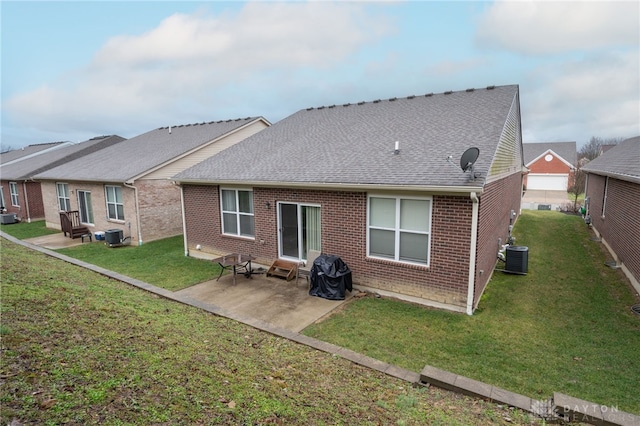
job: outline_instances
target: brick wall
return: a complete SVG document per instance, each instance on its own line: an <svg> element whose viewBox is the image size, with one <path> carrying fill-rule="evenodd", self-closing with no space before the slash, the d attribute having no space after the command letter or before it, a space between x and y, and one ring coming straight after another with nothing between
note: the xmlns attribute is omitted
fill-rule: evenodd
<svg viewBox="0 0 640 426"><path fill-rule="evenodd" d="M321 205L322 235L322 252L340 256L352 270L354 283L384 290L454 305L462 306L466 304L472 204L468 196L433 196L433 206L431 247L431 263L429 267L410 265L366 257L366 212L367 194L362 192L336 192L295 189L253 188L255 223L255 240L221 235L219 199L219 187L213 186L184 185L184 193L188 249L192 252L198 244L202 251L217 254L240 252L251 254L257 258L257 263L268 265L278 257L277 232L277 201L317 204Z"/></svg>
<svg viewBox="0 0 640 426"><path fill-rule="evenodd" d="M528 167L531 174L568 174L568 187L572 186L575 178L575 174L567 164L554 155L552 160L548 162L542 157ZM525 175L523 183L527 185L527 176Z"/></svg>
<svg viewBox="0 0 640 426"><path fill-rule="evenodd" d="M131 245L138 245L138 232L133 189L121 186L123 197L124 211L125 221L120 221L112 220L107 218L107 211L104 185L88 182L67 182L70 194L70 198L71 210L78 210L78 199L77 190L90 191L94 218L94 224L88 226L91 232L102 231L106 231L110 229L123 229L123 237L131 237ZM60 222L56 183L51 181L42 181L42 187L43 201L44 205L46 226L55 229L61 229Z"/></svg>
<svg viewBox="0 0 640 426"><path fill-rule="evenodd" d="M41 184L38 182L12 181L17 183L19 206L13 206L11 202L11 194L9 181L2 181L1 184L3 189L4 199L2 204L6 209L8 213L15 213L21 221L28 221L41 220L45 217L44 213L43 200L41 189Z"/></svg>
<svg viewBox="0 0 640 426"><path fill-rule="evenodd" d="M499 238L504 245L509 235L509 224L515 223L520 212L522 175L514 174L505 178L487 184L480 198L478 236L476 258L476 275L474 293L474 308L476 307L496 265L499 247ZM510 222L510 215L512 210L516 213L516 217Z"/></svg>
<svg viewBox="0 0 640 426"><path fill-rule="evenodd" d="M612 178L608 179L606 205L603 217L602 210L606 177L589 173L588 178L587 195L589 199L589 214L595 229L611 248L617 257L633 275L636 280L640 282L640 213L640 185Z"/></svg>
<svg viewBox="0 0 640 426"><path fill-rule="evenodd" d="M180 188L169 181L165 180L138 180L135 185L138 189L138 192L141 228L143 242L147 242L172 236L181 235L183 231L182 224L182 210L181 203Z"/></svg>

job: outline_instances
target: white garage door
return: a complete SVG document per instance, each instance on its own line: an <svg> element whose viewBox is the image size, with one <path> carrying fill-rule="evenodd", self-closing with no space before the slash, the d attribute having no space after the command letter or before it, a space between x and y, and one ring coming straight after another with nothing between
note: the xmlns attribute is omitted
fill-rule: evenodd
<svg viewBox="0 0 640 426"><path fill-rule="evenodd" d="M527 180L527 190L546 190L563 191L567 191L568 179L568 174L558 174L548 175L550 174L543 175L529 174Z"/></svg>

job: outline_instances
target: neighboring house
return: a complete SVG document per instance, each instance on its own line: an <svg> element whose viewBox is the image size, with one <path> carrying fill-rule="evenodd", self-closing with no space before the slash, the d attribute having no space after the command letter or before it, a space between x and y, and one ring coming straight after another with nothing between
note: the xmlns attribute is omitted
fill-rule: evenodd
<svg viewBox="0 0 640 426"><path fill-rule="evenodd" d="M81 143L55 143L45 149L36 149L30 150L29 148L41 148L45 145L31 146L19 151L28 154L20 156L13 155L14 159L0 165L0 195L2 199L2 205L8 213L15 213L20 220L29 222L44 219L45 215L41 184L33 179L35 175L118 143L125 139L119 136L100 136Z"/></svg>
<svg viewBox="0 0 640 426"><path fill-rule="evenodd" d="M582 171L587 174L586 191L586 199L587 215L593 228L619 265L635 287L636 291L640 293L640 136L628 139L609 149L600 156L582 167Z"/></svg>
<svg viewBox="0 0 640 426"><path fill-rule="evenodd" d="M523 147L525 166L530 170L525 179L526 190L559 191L566 193L569 187L572 183L577 156L576 142L554 142L550 143L524 143Z"/></svg>
<svg viewBox="0 0 640 426"><path fill-rule="evenodd" d="M77 160L39 174L36 178L42 183L46 223L48 227L61 229L59 213L63 205L63 200L68 200L72 210L79 210L80 222L93 232L119 229L127 243L136 244L182 234L182 229L180 189L169 178L196 163L269 126L269 122L259 117L231 120L217 121L158 128Z"/></svg>
<svg viewBox="0 0 640 426"><path fill-rule="evenodd" d="M253 255L259 263L269 265L275 260L304 261L310 249L340 256L352 271L354 285L379 293L472 314L496 264L500 242L505 243L520 208L523 170L519 86L512 85L311 108L299 111L259 133L173 177L182 186L184 205L185 253L193 256L239 252ZM458 161L469 147L478 147L479 155L473 171L463 172Z"/></svg>
<svg viewBox="0 0 640 426"><path fill-rule="evenodd" d="M74 144L71 142L52 142L50 143L34 144L0 153L0 165L6 165L24 159L30 158L30 157L51 151L60 147L68 146Z"/></svg>

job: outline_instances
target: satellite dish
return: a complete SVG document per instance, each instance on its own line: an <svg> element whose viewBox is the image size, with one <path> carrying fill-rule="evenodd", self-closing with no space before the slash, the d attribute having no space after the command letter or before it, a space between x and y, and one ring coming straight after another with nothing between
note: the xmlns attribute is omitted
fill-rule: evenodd
<svg viewBox="0 0 640 426"><path fill-rule="evenodd" d="M475 147L471 147L464 152L460 159L460 166L464 173L471 169L472 171L473 166L477 159L479 155L479 149Z"/></svg>

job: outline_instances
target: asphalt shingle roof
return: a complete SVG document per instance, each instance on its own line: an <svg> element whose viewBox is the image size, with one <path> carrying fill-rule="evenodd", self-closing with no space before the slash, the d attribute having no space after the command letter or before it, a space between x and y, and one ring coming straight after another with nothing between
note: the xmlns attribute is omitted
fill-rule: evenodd
<svg viewBox="0 0 640 426"><path fill-rule="evenodd" d="M47 171L37 175L38 179L63 179L81 181L114 182L126 182L139 176L157 167L167 163L201 146L226 134L261 118L257 117L250 117L242 119L207 122L174 126L162 127L137 136L74 161Z"/></svg>
<svg viewBox="0 0 640 426"><path fill-rule="evenodd" d="M551 150L570 164L575 166L577 159L576 141L572 142L554 142L532 143L523 143L523 149L524 161L525 165L529 165L534 160L547 151Z"/></svg>
<svg viewBox="0 0 640 426"><path fill-rule="evenodd" d="M0 153L0 164L5 164L19 159L25 157L31 156L43 151L51 149L60 146L68 145L72 142L50 142L52 143L33 144L22 148L4 152Z"/></svg>
<svg viewBox="0 0 640 426"><path fill-rule="evenodd" d="M518 98L518 85L511 85L455 92L450 92L313 108L301 110L214 156L178 174L175 179L185 182L206 182L327 184L386 185L480 186L477 182L469 183L468 175L463 173L459 165L460 156L470 147L478 147L481 152L474 169L487 176L510 110ZM395 141L398 141L400 153L394 156Z"/></svg>
<svg viewBox="0 0 640 426"><path fill-rule="evenodd" d="M582 170L587 172L611 177L640 184L640 136L627 139L614 147L608 150L600 156L583 166Z"/></svg>
<svg viewBox="0 0 640 426"><path fill-rule="evenodd" d="M93 138L87 141L62 147L7 165L3 165L0 171L3 180L23 180L28 179L37 174L56 167L82 157L96 151L120 142L125 138L115 136L104 136Z"/></svg>

